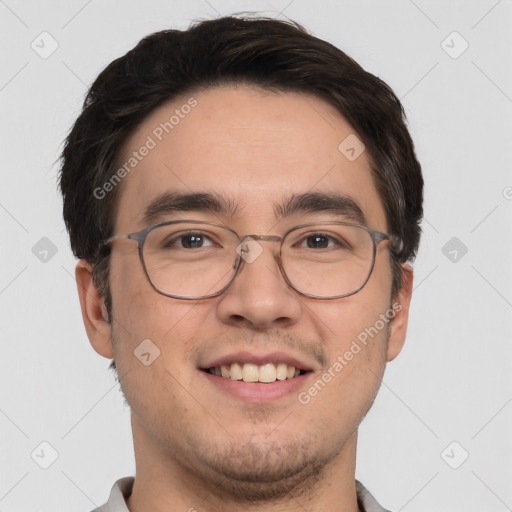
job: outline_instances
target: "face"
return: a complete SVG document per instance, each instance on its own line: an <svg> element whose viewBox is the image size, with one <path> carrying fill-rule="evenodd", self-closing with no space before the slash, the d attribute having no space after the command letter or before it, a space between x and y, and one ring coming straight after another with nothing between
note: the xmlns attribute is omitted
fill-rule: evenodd
<svg viewBox="0 0 512 512"><path fill-rule="evenodd" d="M135 241L125 239L112 244L110 283L113 303L112 342L109 326L87 326L94 348L106 357L115 357L122 388L131 409L136 457L150 461L160 471L174 472L178 468L190 478L216 483L221 491L240 498L255 496L279 496L327 468L341 465L354 457L356 429L376 395L386 362L397 355L404 339L408 298L400 295L394 309L390 298L392 281L388 241L378 243L373 271L362 291L344 298L321 300L299 294L286 283L275 258L280 244L261 240L262 253L251 263L245 263L230 286L219 296L198 300L172 299L156 292L145 277ZM114 234L132 233L147 227L147 206L163 193L208 193L222 196L232 207L230 211L209 211L202 209L153 211L152 223L185 218L228 225L240 235L261 234L282 236L291 227L308 222L353 220L334 211L298 211L286 216L276 216L276 207L303 193L339 194L349 198L362 210L367 227L384 232L388 231L383 207L374 185L366 152L351 161L337 148L354 130L331 106L319 98L287 92L269 93L250 88L225 86L195 93L193 108L181 108L191 100L187 96L157 109L136 131L127 142L120 160L125 162L151 138L157 143L122 181ZM235 363L289 365L303 370L299 376L270 383L247 382L210 374L207 369ZM143 340L151 340L149 351L160 350L159 356L147 367L133 354ZM178 109L181 115L169 132L154 131Z"/></svg>

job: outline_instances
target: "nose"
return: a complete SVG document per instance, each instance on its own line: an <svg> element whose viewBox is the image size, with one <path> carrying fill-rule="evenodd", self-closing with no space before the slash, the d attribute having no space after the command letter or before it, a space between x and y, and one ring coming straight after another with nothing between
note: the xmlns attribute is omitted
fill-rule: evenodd
<svg viewBox="0 0 512 512"><path fill-rule="evenodd" d="M268 329L274 327L284 327L295 324L301 316L301 299L298 295L286 282L280 270L275 252L276 248L271 239L256 241L253 237L248 237L242 241L237 251L241 258L241 267L235 279L219 298L217 305L217 313L221 321L228 324L255 329Z"/></svg>

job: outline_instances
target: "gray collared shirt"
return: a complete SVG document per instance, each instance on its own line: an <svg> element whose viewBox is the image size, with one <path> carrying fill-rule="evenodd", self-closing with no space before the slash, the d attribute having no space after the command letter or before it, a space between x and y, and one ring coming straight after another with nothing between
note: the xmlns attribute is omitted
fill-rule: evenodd
<svg viewBox="0 0 512 512"><path fill-rule="evenodd" d="M134 477L125 477L118 480L112 488L108 502L91 512L129 512L129 509L127 508L125 498L129 497L132 491L134 481ZM373 497L360 482L356 480L356 489L359 506L363 512L390 512L381 507Z"/></svg>

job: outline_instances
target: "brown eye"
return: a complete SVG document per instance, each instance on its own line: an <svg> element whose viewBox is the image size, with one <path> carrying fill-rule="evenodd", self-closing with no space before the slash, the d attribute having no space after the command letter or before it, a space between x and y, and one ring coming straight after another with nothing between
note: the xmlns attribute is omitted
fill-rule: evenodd
<svg viewBox="0 0 512 512"><path fill-rule="evenodd" d="M202 247L205 240L205 239L204 235L200 234L190 234L180 237L182 247L187 248L197 248Z"/></svg>
<svg viewBox="0 0 512 512"><path fill-rule="evenodd" d="M329 243L329 238L323 235L313 235L308 237L307 238L307 247L310 248L324 248L328 247Z"/></svg>
<svg viewBox="0 0 512 512"><path fill-rule="evenodd" d="M160 245L164 249L197 249L214 245L208 236L201 232L189 232L187 233L183 233L169 237Z"/></svg>

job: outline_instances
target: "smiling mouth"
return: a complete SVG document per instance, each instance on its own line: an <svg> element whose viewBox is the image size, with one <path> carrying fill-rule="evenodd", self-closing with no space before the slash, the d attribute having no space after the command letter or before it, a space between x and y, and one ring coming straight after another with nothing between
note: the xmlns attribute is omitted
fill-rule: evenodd
<svg viewBox="0 0 512 512"><path fill-rule="evenodd" d="M269 363L258 365L250 363L238 364L240 363L233 363L231 364L218 366L202 370L218 377L249 383L274 383L276 380L281 381L293 379L307 373L307 371L282 363L276 365Z"/></svg>

